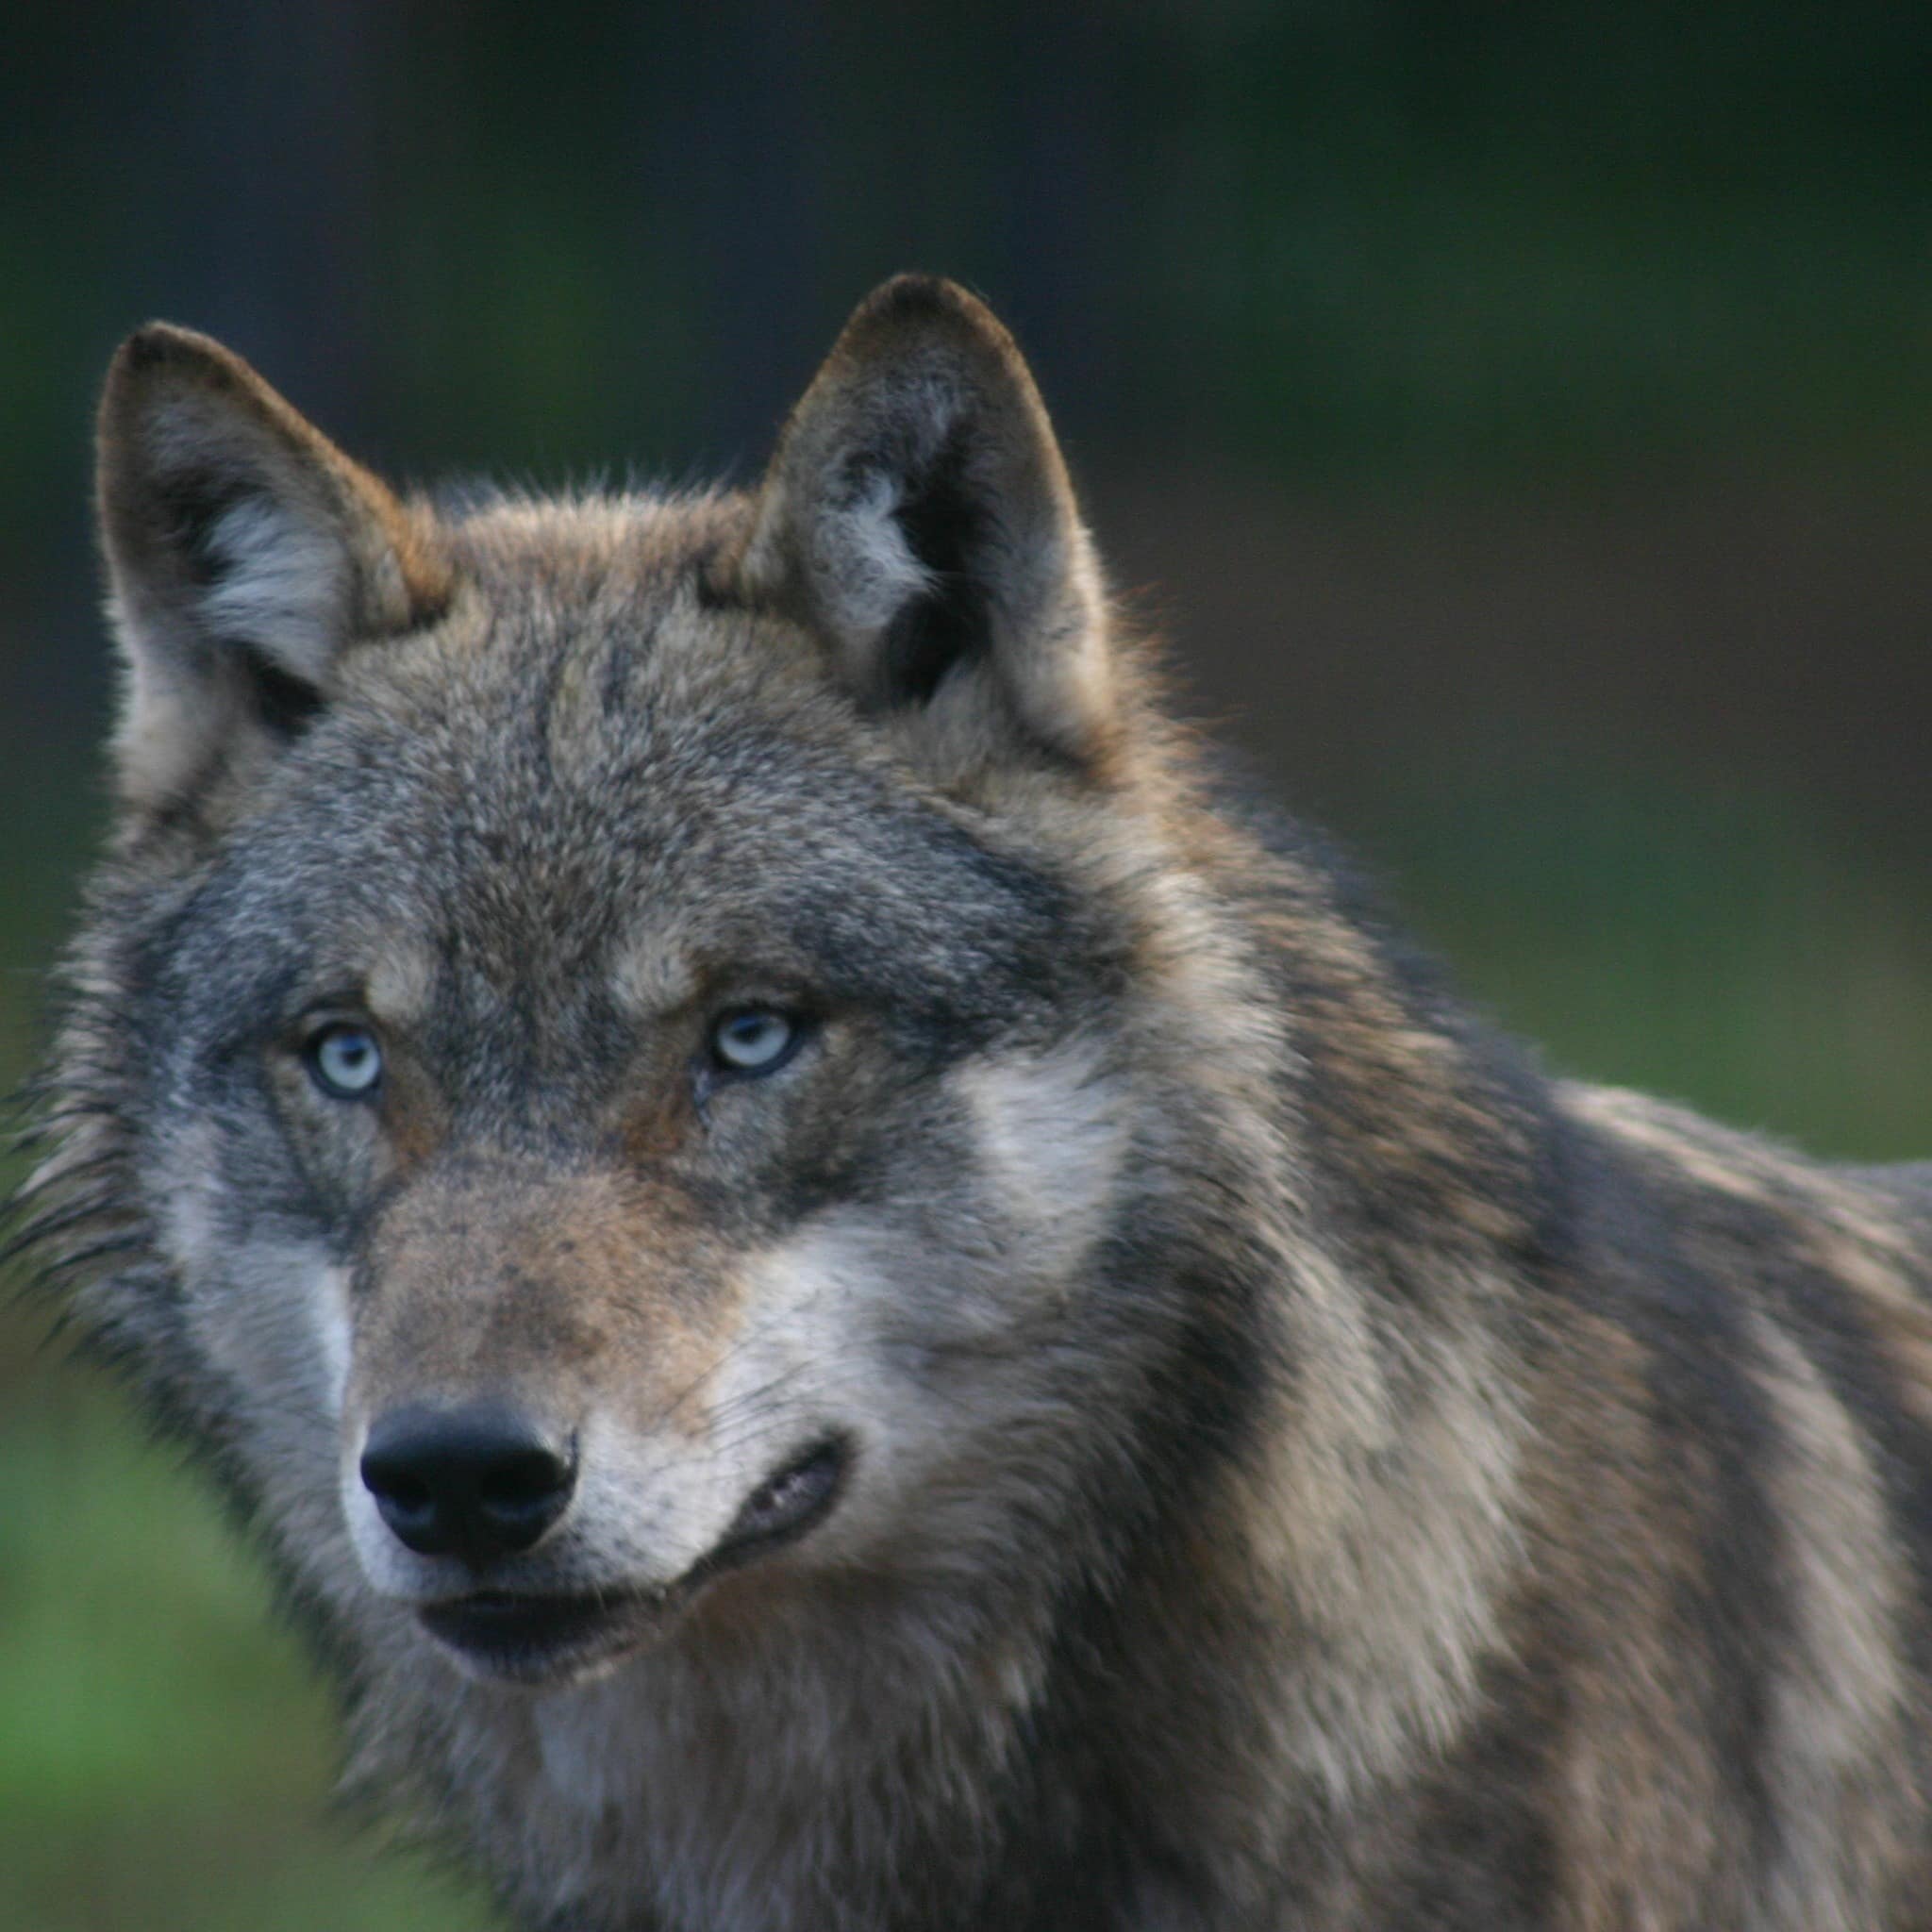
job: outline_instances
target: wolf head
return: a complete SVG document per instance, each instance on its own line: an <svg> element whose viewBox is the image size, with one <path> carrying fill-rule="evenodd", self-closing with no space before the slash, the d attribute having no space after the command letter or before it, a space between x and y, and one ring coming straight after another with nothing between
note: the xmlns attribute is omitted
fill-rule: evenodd
<svg viewBox="0 0 1932 1932"><path fill-rule="evenodd" d="M836 1573L938 1583L997 1567L1094 1473L1161 1324L1108 1311L1106 1282L1132 1258L1118 1205L1175 1120L1135 1032L1130 985L1174 972L1139 903L1168 782L1151 734L1124 728L1143 703L1033 382L1002 326L958 288L908 277L862 306L786 427L762 486L745 495L485 503L452 511L397 498L212 341L155 325L121 350L101 410L100 515L126 686L116 748L122 821L78 959L45 1192L126 1257L80 1295L81 1313L230 1475L307 1591L347 1618L388 1618L477 1674L555 1679L620 1656L702 1599L781 1595Z"/></svg>

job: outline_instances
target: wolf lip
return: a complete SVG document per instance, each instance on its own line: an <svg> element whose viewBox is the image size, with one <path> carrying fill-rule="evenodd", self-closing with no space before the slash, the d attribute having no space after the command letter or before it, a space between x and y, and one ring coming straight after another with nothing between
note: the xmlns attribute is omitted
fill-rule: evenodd
<svg viewBox="0 0 1932 1932"><path fill-rule="evenodd" d="M705 1575L746 1562L803 1538L829 1515L841 1495L851 1458L849 1444L841 1437L821 1441L802 1456L779 1467L749 1495L724 1538L697 1567Z"/></svg>
<svg viewBox="0 0 1932 1932"><path fill-rule="evenodd" d="M544 1595L484 1591L423 1607L418 1619L431 1635L481 1669L510 1679L534 1679L605 1651L633 1635L641 1617L653 1607L643 1596Z"/></svg>

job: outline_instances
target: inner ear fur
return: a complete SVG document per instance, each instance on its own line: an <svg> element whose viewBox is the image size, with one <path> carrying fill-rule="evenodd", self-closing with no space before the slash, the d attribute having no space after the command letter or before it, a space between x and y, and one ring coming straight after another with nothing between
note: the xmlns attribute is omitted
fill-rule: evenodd
<svg viewBox="0 0 1932 1932"><path fill-rule="evenodd" d="M259 749L298 733L326 701L335 661L353 642L414 628L442 609L450 581L431 524L343 454L230 350L196 332L155 323L127 339L110 365L98 422L97 508L113 619L128 675L116 747L123 794L132 804L163 804L192 785L225 749Z"/></svg>
<svg viewBox="0 0 1932 1932"><path fill-rule="evenodd" d="M1054 752L1084 760L1097 754L1113 732L1115 708L1100 574L1058 444L1029 370L1008 331L975 297L947 280L903 275L878 289L857 310L786 425L759 492L736 575L742 593L781 608L822 638L841 677L863 705L886 711L977 708L980 725L1015 730Z"/></svg>

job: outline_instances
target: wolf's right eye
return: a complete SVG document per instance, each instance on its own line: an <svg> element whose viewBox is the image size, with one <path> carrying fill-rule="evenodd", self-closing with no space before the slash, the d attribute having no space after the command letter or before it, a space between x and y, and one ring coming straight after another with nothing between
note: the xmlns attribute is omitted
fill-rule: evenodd
<svg viewBox="0 0 1932 1932"><path fill-rule="evenodd" d="M802 1039L803 1029L796 1018L774 1008L748 1007L728 1010L712 1024L709 1047L719 1068L729 1073L755 1075L775 1072L790 1057Z"/></svg>
<svg viewBox="0 0 1932 1932"><path fill-rule="evenodd" d="M365 1097L375 1089L382 1072L381 1049L372 1031L354 1023L339 1023L324 1027L308 1041L303 1056L314 1083L330 1098L354 1099Z"/></svg>

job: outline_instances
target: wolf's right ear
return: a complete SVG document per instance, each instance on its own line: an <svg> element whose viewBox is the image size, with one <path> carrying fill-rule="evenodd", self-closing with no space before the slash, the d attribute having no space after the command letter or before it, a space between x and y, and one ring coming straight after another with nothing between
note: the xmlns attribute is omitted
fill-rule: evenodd
<svg viewBox="0 0 1932 1932"><path fill-rule="evenodd" d="M736 591L784 609L818 636L847 689L874 713L909 722L916 734L937 724L953 748L996 753L1017 741L1086 764L1102 755L1115 734L1117 699L1100 575L1058 445L1029 371L1008 333L981 303L955 283L905 275L876 290L858 309L787 425L756 501L746 541L724 573Z"/></svg>
<svg viewBox="0 0 1932 1932"><path fill-rule="evenodd" d="M128 675L116 748L122 796L133 806L161 806L192 788L225 752L259 749L294 736L326 699L336 660L353 641L410 629L433 617L447 599L450 580L430 525L342 454L234 354L203 335L158 323L137 332L116 353L99 415L97 504L114 621Z"/></svg>

